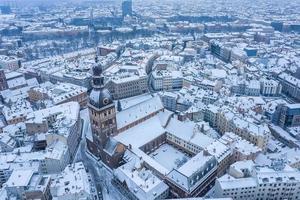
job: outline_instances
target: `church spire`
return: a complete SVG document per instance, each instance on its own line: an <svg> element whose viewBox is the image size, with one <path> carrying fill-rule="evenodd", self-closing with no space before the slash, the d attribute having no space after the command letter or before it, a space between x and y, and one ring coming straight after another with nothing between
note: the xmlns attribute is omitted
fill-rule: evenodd
<svg viewBox="0 0 300 200"><path fill-rule="evenodd" d="M92 86L93 88L90 94L89 99L89 103L95 107L99 109L104 107L110 104L113 104L113 99L108 89L105 88L104 83L103 70L102 66L98 63L96 63L96 64L92 69L93 73Z"/></svg>
<svg viewBox="0 0 300 200"><path fill-rule="evenodd" d="M93 67L93 80L92 84L93 88L97 89L98 88L103 88L104 86L104 77L102 75L103 70L101 65L97 64Z"/></svg>

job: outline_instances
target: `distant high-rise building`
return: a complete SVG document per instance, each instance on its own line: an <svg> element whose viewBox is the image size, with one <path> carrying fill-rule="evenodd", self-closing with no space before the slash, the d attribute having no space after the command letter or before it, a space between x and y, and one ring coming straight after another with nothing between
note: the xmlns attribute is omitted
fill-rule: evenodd
<svg viewBox="0 0 300 200"><path fill-rule="evenodd" d="M7 5L0 5L0 13L3 14L10 14L11 12L11 7Z"/></svg>
<svg viewBox="0 0 300 200"><path fill-rule="evenodd" d="M122 13L123 17L128 15L131 16L132 16L132 0L123 0L122 5Z"/></svg>

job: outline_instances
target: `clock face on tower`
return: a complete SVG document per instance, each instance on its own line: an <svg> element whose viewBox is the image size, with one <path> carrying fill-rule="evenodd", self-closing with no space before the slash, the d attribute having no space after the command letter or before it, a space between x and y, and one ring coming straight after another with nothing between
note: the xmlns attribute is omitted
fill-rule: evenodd
<svg viewBox="0 0 300 200"><path fill-rule="evenodd" d="M103 100L103 104L106 105L109 103L109 99L108 98L104 98Z"/></svg>

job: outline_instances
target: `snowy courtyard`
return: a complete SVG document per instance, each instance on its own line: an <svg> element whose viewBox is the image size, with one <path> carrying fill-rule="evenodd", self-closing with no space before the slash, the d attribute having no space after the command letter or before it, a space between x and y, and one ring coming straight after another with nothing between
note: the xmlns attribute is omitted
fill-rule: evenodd
<svg viewBox="0 0 300 200"><path fill-rule="evenodd" d="M190 158L190 157L181 151L174 147L168 144L164 144L161 146L156 150L152 153L151 152L150 156L159 163L166 168L171 171L174 167L176 169L178 168L188 161Z"/></svg>

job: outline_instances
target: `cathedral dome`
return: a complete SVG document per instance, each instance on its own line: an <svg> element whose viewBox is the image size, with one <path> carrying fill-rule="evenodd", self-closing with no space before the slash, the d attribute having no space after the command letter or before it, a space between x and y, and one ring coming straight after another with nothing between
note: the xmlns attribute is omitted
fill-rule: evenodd
<svg viewBox="0 0 300 200"><path fill-rule="evenodd" d="M108 90L104 88L99 88L101 89L93 89L90 94L89 99L89 103L95 107L99 109L100 109L112 103L113 103L113 101L112 96L111 96L109 91Z"/></svg>

